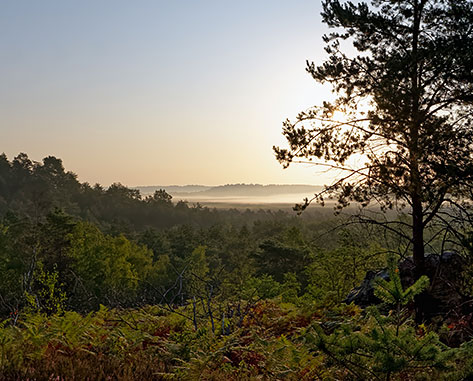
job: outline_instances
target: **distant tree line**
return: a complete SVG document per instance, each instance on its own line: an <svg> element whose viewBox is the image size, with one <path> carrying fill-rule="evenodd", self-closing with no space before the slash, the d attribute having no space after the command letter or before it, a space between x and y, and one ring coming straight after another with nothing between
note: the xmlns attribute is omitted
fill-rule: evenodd
<svg viewBox="0 0 473 381"><path fill-rule="evenodd" d="M92 222L108 230L118 229L122 232L129 230L142 230L148 228L162 229L181 224L191 224L201 226L210 226L217 223L228 222L241 224L265 218L274 218L274 212L262 210L254 211L221 210L205 208L198 204L189 206L184 200L173 204L171 195L160 189L146 197L142 197L139 190L129 188L119 183L115 183L106 188L98 184L92 185L79 182L76 174L65 170L61 159L51 156L46 157L40 162L31 161L26 153L21 153L9 162L5 154L0 155L0 215L10 211L33 218L39 218L55 208L61 209L67 213Z"/></svg>

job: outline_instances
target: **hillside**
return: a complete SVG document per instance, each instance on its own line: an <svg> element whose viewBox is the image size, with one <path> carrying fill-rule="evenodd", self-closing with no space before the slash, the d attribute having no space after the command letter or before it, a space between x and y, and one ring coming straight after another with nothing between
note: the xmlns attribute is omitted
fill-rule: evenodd
<svg viewBox="0 0 473 381"><path fill-rule="evenodd" d="M186 185L182 186L178 185L156 185L154 186L138 186L132 188L139 190L141 194L145 196L153 194L156 190L163 189L167 192L172 195L180 193L193 193L200 192L208 190L212 188L211 186L197 185Z"/></svg>

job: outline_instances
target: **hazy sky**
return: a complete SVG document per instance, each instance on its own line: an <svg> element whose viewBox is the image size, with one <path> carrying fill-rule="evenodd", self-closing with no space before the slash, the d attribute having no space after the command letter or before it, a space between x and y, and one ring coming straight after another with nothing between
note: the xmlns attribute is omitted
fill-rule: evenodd
<svg viewBox="0 0 473 381"><path fill-rule="evenodd" d="M313 168L299 165L284 171L274 158L271 146L285 144L280 129L283 120L312 105L319 104L331 93L315 83L305 71L305 59L321 62L325 56L321 36L327 29L321 24L320 1L316 0L212 0L152 0L0 0L0 109L2 145L0 149L11 159L19 152L25 152L36 161L50 154L62 158L67 169L78 173L80 181L99 182L105 185L118 181L128 185L183 184L195 183L213 185L227 183L303 183L322 184L328 181Z"/></svg>

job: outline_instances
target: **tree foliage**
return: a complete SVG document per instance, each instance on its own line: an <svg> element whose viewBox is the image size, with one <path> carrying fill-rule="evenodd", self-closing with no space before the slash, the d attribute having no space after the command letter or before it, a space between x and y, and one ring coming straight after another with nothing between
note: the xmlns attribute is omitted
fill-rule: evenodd
<svg viewBox="0 0 473 381"><path fill-rule="evenodd" d="M0 154L0 216L12 211L19 216L38 221L42 220L54 209L62 210L72 216L87 220L110 232L127 233L149 229L165 229L176 225L189 224L195 226L207 226L228 222L239 225L264 219L274 218L274 213L268 210L248 211L211 209L200 205L190 205L185 201L172 202L172 196L162 189L155 191L153 195L143 196L138 189L130 188L120 183L113 183L107 189L98 184L79 183L76 174L65 170L61 159L51 156L46 157L40 162L33 161L25 153L21 153L9 161L5 154Z"/></svg>
<svg viewBox="0 0 473 381"><path fill-rule="evenodd" d="M462 200L470 195L473 176L472 146L473 98L473 5L471 1L393 0L374 0L369 4L328 0L323 2L322 20L335 31L323 37L329 58L320 65L308 62L307 70L316 81L332 85L336 99L300 113L294 121L287 120L284 124L283 132L289 144L288 148L274 148L278 160L286 166L302 158L314 159L316 164L346 171L344 175L314 198L322 201L325 194L336 196L340 209L355 200L365 207L373 201L384 210L407 208L412 216L410 241L417 266L422 269L424 257L424 231L429 224L439 221L448 230L452 229L450 207L458 207L463 211ZM352 43L357 53L353 55L345 53L347 43ZM364 158L365 164L355 166L351 160L355 157ZM311 202L307 200L298 210L302 210ZM390 222L390 227L396 229L396 223Z"/></svg>

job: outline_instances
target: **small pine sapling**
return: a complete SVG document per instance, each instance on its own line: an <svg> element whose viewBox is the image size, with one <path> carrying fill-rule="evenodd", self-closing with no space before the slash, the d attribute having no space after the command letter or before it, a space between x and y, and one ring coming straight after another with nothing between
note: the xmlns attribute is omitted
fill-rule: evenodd
<svg viewBox="0 0 473 381"><path fill-rule="evenodd" d="M435 379L443 372L448 369L454 352L439 341L438 335L433 332L419 335L409 319L403 308L428 286L430 280L426 277L421 277L410 287L403 289L394 256L388 260L389 281L381 279L375 280L375 295L386 303L395 307L388 316L383 316L375 305L367 308L366 320L362 322L355 320L349 320L338 324L337 328L327 330L324 325L314 325L304 336L306 342L312 345L326 356L326 366L331 368L336 374L343 375L347 372L356 379L392 380L393 378L400 379Z"/></svg>
<svg viewBox="0 0 473 381"><path fill-rule="evenodd" d="M429 278L425 275L420 277L413 285L404 290L402 286L399 271L397 267L395 256L390 256L388 259L388 269L389 281L381 278L376 278L374 281L374 294L386 304L395 306L395 312L393 315L396 328L396 337L399 333L399 328L405 320L403 317L403 307L413 300L415 296L423 292L429 285Z"/></svg>

